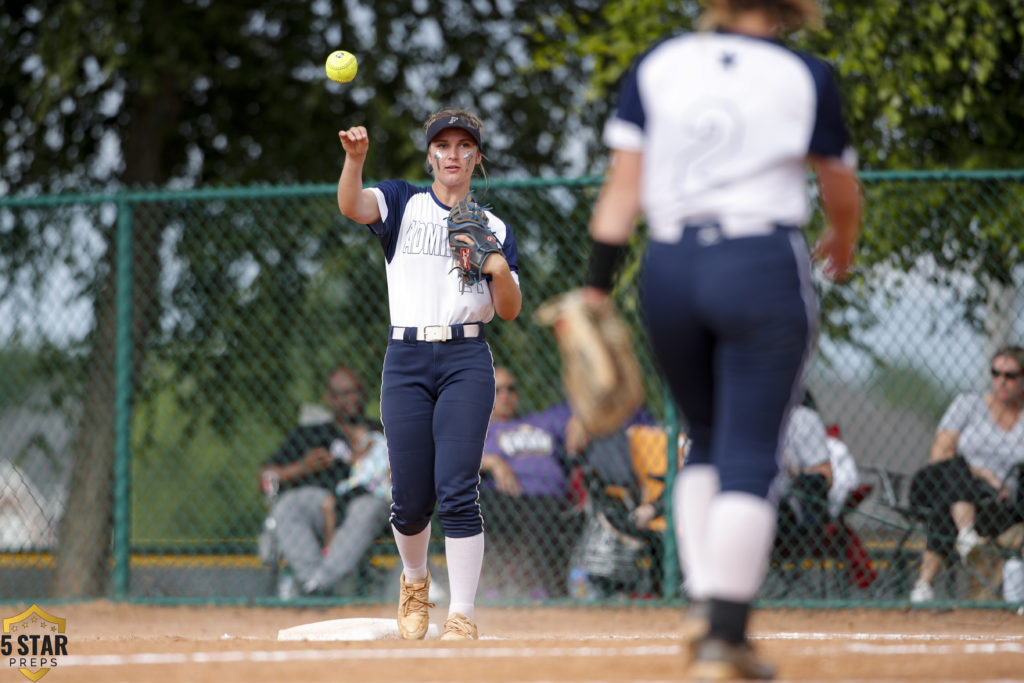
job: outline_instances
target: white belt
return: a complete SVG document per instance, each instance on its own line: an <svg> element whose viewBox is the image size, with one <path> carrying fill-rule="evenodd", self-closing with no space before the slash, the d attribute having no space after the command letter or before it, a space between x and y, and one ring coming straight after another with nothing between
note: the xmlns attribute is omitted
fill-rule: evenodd
<svg viewBox="0 0 1024 683"><path fill-rule="evenodd" d="M407 329L416 329L416 341L437 342L445 342L457 338L454 332L459 326L435 325L423 327L411 328L394 326L390 337L395 340L403 340ZM464 338L475 338L481 336L484 324L478 323L466 323L461 325Z"/></svg>
<svg viewBox="0 0 1024 683"><path fill-rule="evenodd" d="M696 231L698 242L706 245L726 239L769 235L781 229L798 229L797 226L792 226L775 222L766 222L762 220L748 221L730 221L709 220L696 222L686 222L683 229Z"/></svg>

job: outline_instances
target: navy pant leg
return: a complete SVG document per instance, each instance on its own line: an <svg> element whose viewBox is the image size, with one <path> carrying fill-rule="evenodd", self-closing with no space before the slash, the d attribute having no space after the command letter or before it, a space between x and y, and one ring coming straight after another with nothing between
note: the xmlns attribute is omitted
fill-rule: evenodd
<svg viewBox="0 0 1024 683"><path fill-rule="evenodd" d="M816 328L817 311L805 241L797 231L781 230L769 235L701 244L692 230L686 230L681 244L652 244L645 269L644 289L645 305L653 348L694 438L689 463L713 463L718 470L723 491L740 491L767 498L778 468L778 457L785 418L797 395L803 369Z"/></svg>
<svg viewBox="0 0 1024 683"><path fill-rule="evenodd" d="M701 285L696 262L697 252L682 245L651 242L646 255L642 283L642 301L651 345L657 363L679 409L685 417L689 449L686 464L711 464L712 431L715 412L714 369L715 337L700 317L695 302L697 291Z"/></svg>
<svg viewBox="0 0 1024 683"><path fill-rule="evenodd" d="M392 523L401 534L414 535L427 527L436 504L446 537L460 538L479 534L483 529L478 500L479 473L484 443L494 399L494 376L493 361L488 345L481 338L440 343L390 340L382 374L381 413L388 445L392 479Z"/></svg>
<svg viewBox="0 0 1024 683"><path fill-rule="evenodd" d="M495 395L493 360L487 345L481 341L468 340L444 345L442 361L443 372L439 381L439 394L434 414L435 436L435 458L434 475L439 515L446 537L459 538L474 536L483 530L479 501L480 470L483 451Z"/></svg>
<svg viewBox="0 0 1024 683"><path fill-rule="evenodd" d="M382 376L381 403L381 417L387 441L392 482L392 499L391 522L401 534L415 535L424 529L429 522L435 506L433 416L435 399L431 381L432 357L428 345L398 341L390 341L387 349Z"/></svg>

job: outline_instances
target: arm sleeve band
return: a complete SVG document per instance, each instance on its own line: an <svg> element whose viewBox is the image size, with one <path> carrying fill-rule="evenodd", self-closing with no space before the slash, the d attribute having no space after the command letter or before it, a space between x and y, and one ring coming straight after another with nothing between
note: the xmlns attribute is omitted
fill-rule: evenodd
<svg viewBox="0 0 1024 683"><path fill-rule="evenodd" d="M627 248L625 245L614 245L598 241L593 241L588 274L586 282L587 286L593 287L607 292L611 290L615 274L624 259Z"/></svg>

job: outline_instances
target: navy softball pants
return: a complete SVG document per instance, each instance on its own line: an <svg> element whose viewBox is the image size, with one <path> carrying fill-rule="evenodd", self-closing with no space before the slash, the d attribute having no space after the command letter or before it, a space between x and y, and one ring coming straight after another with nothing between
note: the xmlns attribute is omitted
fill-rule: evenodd
<svg viewBox="0 0 1024 683"><path fill-rule="evenodd" d="M381 396L381 415L388 446L393 488L391 522L400 533L414 536L428 525L435 506L447 537L460 538L473 536L483 531L478 492L482 455L495 393L493 357L483 336L442 342L389 340L383 368Z"/></svg>
<svg viewBox="0 0 1024 683"><path fill-rule="evenodd" d="M642 295L652 349L687 424L687 432L692 444L685 464L713 464L718 470L722 491L737 491L773 499L772 483L778 472L784 422L797 398L802 372L817 326L817 303L811 279L807 246L801 230L780 227L770 234L729 239L723 237L715 224L686 228L679 243L651 243L645 258Z"/></svg>

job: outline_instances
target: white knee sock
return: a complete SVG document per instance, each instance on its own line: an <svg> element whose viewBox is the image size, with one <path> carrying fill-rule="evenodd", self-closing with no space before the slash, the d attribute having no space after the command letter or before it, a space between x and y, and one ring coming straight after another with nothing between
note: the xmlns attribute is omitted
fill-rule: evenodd
<svg viewBox="0 0 1024 683"><path fill-rule="evenodd" d="M711 572L708 587L710 597L739 602L751 602L757 596L763 580L774 539L776 520L776 507L764 499L750 494L735 492L725 492L719 494L712 503L708 518L708 556Z"/></svg>
<svg viewBox="0 0 1024 683"><path fill-rule="evenodd" d="M429 522L425 529L414 535L404 535L392 526L397 548L402 561L406 582L422 582L428 575L427 564L431 527Z"/></svg>
<svg viewBox="0 0 1024 683"><path fill-rule="evenodd" d="M717 470L711 465L691 465L683 468L676 480L673 493L673 511L678 552L685 576L687 597L694 600L707 598L712 568L709 562L708 541L708 517L712 500L719 491L719 481Z"/></svg>
<svg viewBox="0 0 1024 683"><path fill-rule="evenodd" d="M459 613L474 619L474 605L484 557L484 532L465 538L445 538L446 559L448 567L450 601L448 614Z"/></svg>

